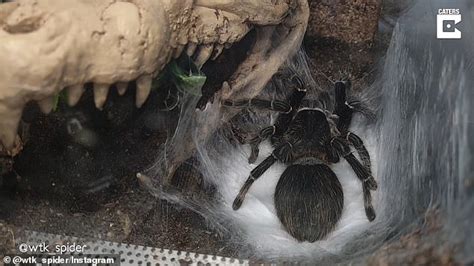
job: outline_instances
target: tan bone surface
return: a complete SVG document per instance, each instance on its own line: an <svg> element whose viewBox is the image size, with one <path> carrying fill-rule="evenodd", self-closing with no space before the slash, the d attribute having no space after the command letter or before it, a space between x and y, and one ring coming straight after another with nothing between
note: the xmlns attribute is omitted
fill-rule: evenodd
<svg viewBox="0 0 474 266"><path fill-rule="evenodd" d="M232 44L239 41L252 29L256 29L257 35L255 43L248 56L230 79L224 83L223 90L217 97L226 97L239 94L243 97L257 94L288 56L292 54L300 43L307 23L308 8L306 0L265 1L233 0L218 1L210 0L184 0L180 1L168 0L20 0L0 5L0 143L8 149L12 148L25 103L36 101L43 112L48 113L53 109L54 97L64 89L68 91L68 103L75 106L84 91L84 83L93 83L95 104L100 110L106 101L111 84L115 84L120 95L124 94L129 81L137 81L136 106L141 107L148 97L152 78L157 76L169 61L184 52L193 57L199 66L215 58L225 49L232 49ZM278 29L278 38L269 40Z"/></svg>

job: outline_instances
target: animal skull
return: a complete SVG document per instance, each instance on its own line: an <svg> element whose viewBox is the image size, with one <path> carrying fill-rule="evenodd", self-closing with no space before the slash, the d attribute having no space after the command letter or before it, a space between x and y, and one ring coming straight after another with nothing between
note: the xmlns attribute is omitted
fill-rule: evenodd
<svg viewBox="0 0 474 266"><path fill-rule="evenodd" d="M121 95L126 91L128 81L137 82L136 105L140 108L150 93L152 78L156 77L173 57L178 57L184 52L194 56L196 65L201 66L211 58L216 58L222 50L241 40L250 30L255 29L257 33L256 41L247 58L228 81L224 83L220 98L255 96L301 42L306 26L309 12L306 0L140 0L20 0L0 5L0 141L7 149L13 146L24 106L30 101L36 101L43 112L48 113L52 110L55 96L62 90L67 90L69 105L76 105L84 91L84 84L93 82L95 107L101 109L106 101L110 86L114 83Z"/></svg>

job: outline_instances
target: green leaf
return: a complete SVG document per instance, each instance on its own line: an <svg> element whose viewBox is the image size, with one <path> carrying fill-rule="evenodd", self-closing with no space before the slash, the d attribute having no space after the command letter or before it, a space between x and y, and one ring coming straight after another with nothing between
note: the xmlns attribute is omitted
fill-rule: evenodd
<svg viewBox="0 0 474 266"><path fill-rule="evenodd" d="M169 65L169 69L173 77L175 84L181 89L185 91L194 95L201 96L201 88L204 84L206 80L206 76L199 72L199 73L186 72L181 68L179 66L176 61L172 61Z"/></svg>
<svg viewBox="0 0 474 266"><path fill-rule="evenodd" d="M60 93L59 93L55 95L53 105L53 112L56 112L58 108L59 105Z"/></svg>
<svg viewBox="0 0 474 266"><path fill-rule="evenodd" d="M66 101L67 97L67 92L68 91L64 90L55 95L53 103L53 112L55 112L57 111L59 107L59 103L62 101Z"/></svg>

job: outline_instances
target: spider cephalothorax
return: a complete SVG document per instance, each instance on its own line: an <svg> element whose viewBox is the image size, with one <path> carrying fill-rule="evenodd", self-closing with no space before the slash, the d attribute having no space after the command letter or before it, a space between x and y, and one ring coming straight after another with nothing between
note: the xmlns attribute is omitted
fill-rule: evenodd
<svg viewBox="0 0 474 266"><path fill-rule="evenodd" d="M237 107L249 107L264 108L280 112L274 124L261 130L258 136L249 141L252 151L249 161L254 162L258 156L258 145L264 140L270 137L274 149L271 155L262 161L250 174L233 203L233 210L239 209L247 192L254 181L258 178L277 161L289 165L281 176L276 187L274 198L277 215L285 228L296 240L313 242L322 239L333 230L341 216L343 207L343 190L338 178L328 165L335 163L342 157L348 162L362 183L365 211L369 221L373 221L375 217L375 212L372 205L370 190L377 189L377 184L371 173L371 166L369 154L362 141L358 136L348 130L352 119L353 112L357 111L360 102L347 103L346 98L346 89L350 86L350 82L339 81L335 83L335 106L332 113L318 108L300 108L301 103L306 94L305 85L296 77L298 85L287 101L254 99L238 101L226 101L223 105ZM355 148L361 161L355 157L351 150L351 146Z"/></svg>

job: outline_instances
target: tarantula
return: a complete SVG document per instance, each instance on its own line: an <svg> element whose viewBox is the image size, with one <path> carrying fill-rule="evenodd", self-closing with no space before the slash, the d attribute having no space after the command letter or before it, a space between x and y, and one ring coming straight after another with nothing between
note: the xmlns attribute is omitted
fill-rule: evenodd
<svg viewBox="0 0 474 266"><path fill-rule="evenodd" d="M264 127L256 137L249 141L252 150L249 161L254 162L258 156L258 146L264 140L271 137L271 142L274 148L273 152L256 167L252 171L233 202L233 209L238 210L241 206L245 196L252 184L256 180L277 161L288 165L278 181L274 196L274 201L277 215L286 230L297 240L313 242L322 239L333 230L341 216L343 207L343 194L342 187L337 177L328 165L339 162L341 156L348 162L362 183L365 213L369 221L373 221L376 217L371 198L370 190L377 190L377 184L371 173L371 164L369 154L360 137L348 130L354 112L359 110L360 102L355 101L350 103L346 102L346 90L350 88L350 81L339 81L335 83L335 107L332 113L318 108L301 108L300 106L306 94L306 87L300 79L296 77L295 90L286 101L274 100L252 99L236 101L226 101L222 104L231 107L252 107L280 112L273 126ZM357 151L360 161L356 158L351 150L351 145Z"/></svg>

